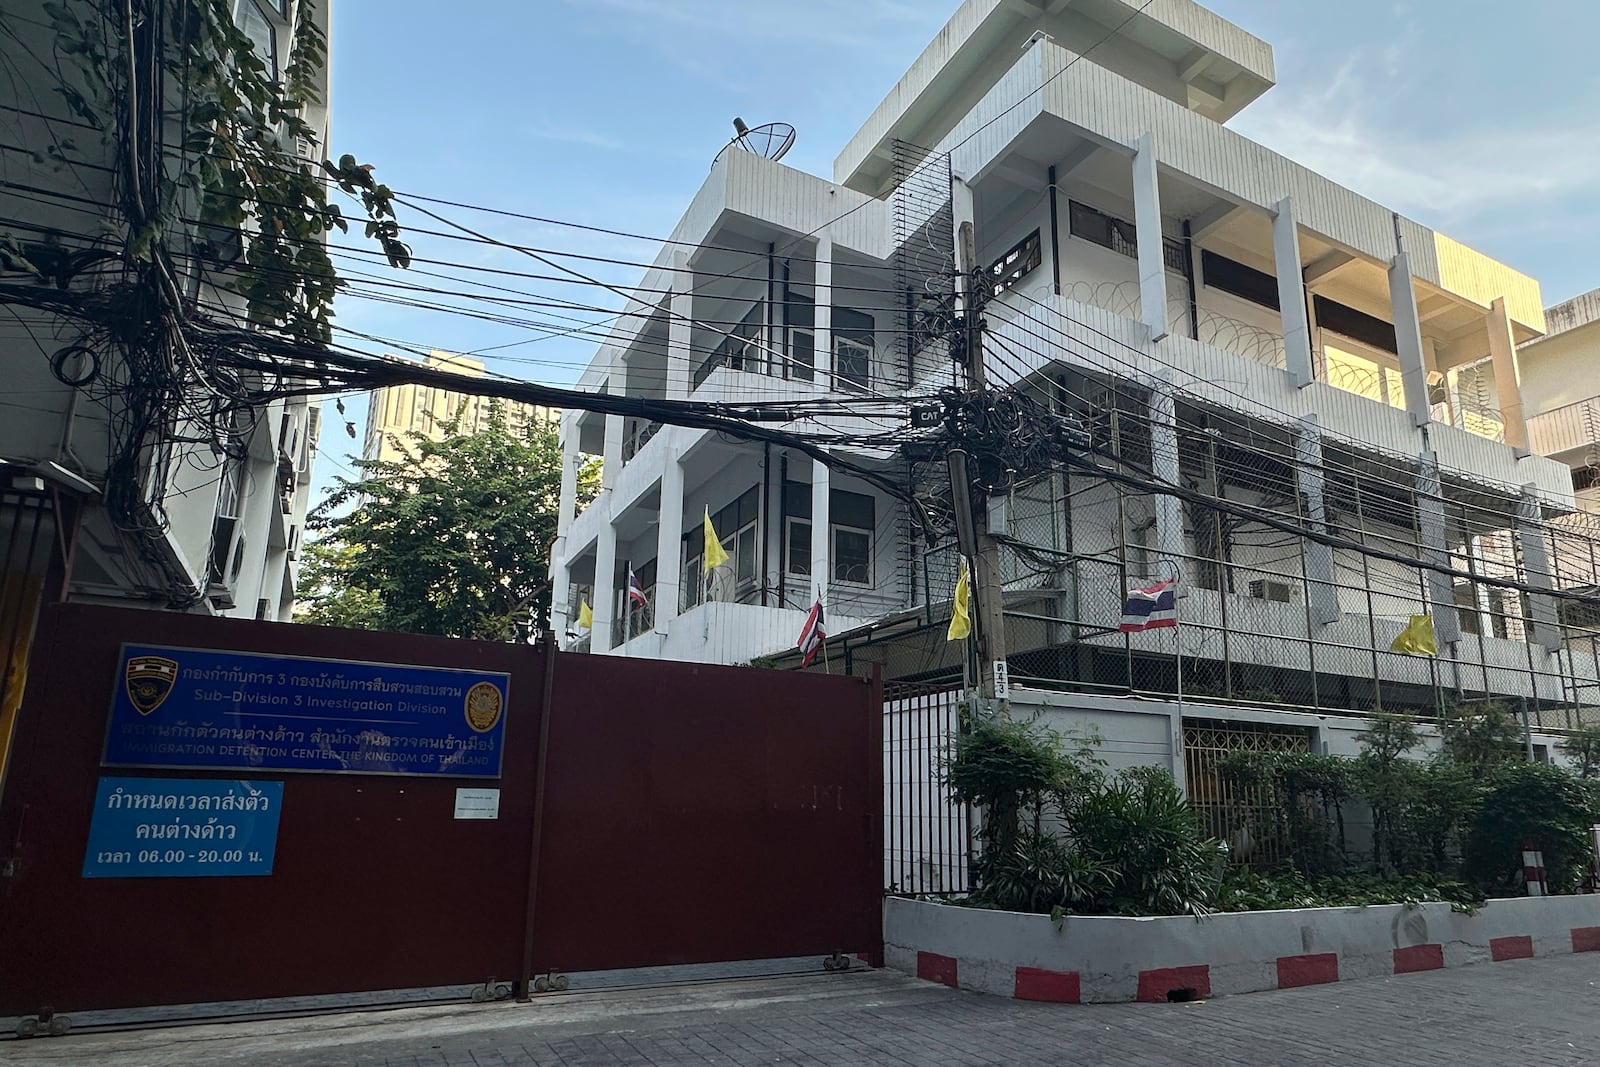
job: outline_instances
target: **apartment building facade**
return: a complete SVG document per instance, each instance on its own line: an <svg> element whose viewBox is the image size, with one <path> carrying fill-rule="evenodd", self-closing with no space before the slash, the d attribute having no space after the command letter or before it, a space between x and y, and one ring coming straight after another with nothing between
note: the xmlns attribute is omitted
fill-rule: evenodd
<svg viewBox="0 0 1600 1067"><path fill-rule="evenodd" d="M24 0L8 6L0 57L14 74L0 119L0 272L8 314L0 316L0 771L24 680L39 605L66 599L280 621L291 617L297 557L317 447L320 408L301 395L250 403L223 399L259 386L195 364L196 356L177 343L137 367L126 355L154 325L140 320L138 330L96 328L91 317L70 312L76 302L127 300L136 271L122 168L120 113L106 112L104 138L84 122L84 109L111 104L71 80L80 55L62 52L55 18L101 17L91 5L53 5ZM200 225L192 190L154 189L171 211L162 234L166 279L186 305L243 325L243 299L228 288L229 267L240 260L248 237L236 229ZM290 0L232 0L230 12L269 76L281 78L302 16L327 32L329 4L302 5ZM159 4L132 43L159 73L142 87L164 109L145 133L182 139L180 101L187 90L171 72L186 62L184 47L154 32L171 12ZM327 130L327 78L319 73L318 98L301 116L313 131ZM146 300L130 317L154 319L156 302ZM169 142L155 163L168 168L179 151ZM59 294L60 313L39 292Z"/></svg>
<svg viewBox="0 0 1600 1067"><path fill-rule="evenodd" d="M487 427L492 408L498 410L508 429L519 434L531 427L554 427L559 421L559 412L545 406L495 400L450 390L407 383L375 389L370 393L363 442L363 459L391 461L402 458L402 447L410 433L420 433L434 440L443 439L445 427L453 425L463 434L477 433ZM426 357L426 366L460 374L482 376L486 364L470 357L435 350Z"/></svg>
<svg viewBox="0 0 1600 1067"><path fill-rule="evenodd" d="M570 642L595 652L732 663L786 655L815 597L828 607L832 671L882 664L892 679L960 680L962 647L942 640L957 563L952 537L935 520L944 461L909 452L904 405L956 381L939 316L950 308L955 236L969 222L994 295L984 314L987 379L1087 429L1093 454L1112 472L1185 489L1187 500L1069 466L1007 490L1001 516L1012 679L1047 687L1147 696L1174 692L1174 639L1131 639L1114 631L1126 584L1171 568L1182 574L1182 656L1191 698L1224 701L1210 716L1237 719L1243 704L1345 712L1437 709L1489 698L1531 704L1537 725L1568 726L1596 701L1600 659L1570 632L1552 561L1554 522L1576 508L1569 468L1532 451L1517 360L1548 328L1537 282L1233 132L1224 123L1274 84L1270 46L1194 3L1066 5L967 0L838 156L831 178L810 175L742 151L724 152L639 287L641 295L587 368L581 385L605 393L746 403L785 402L833 413L789 423L853 466L831 469L791 448L574 411L562 419L567 484L553 566L558 632L570 631L580 600L592 604L594 627ZM702 516L709 513L731 559L709 588L699 570ZM604 457L603 492L579 515L573 505L573 474L586 455ZM1414 615L1430 616L1439 656L1401 655L1390 645ZM630 570L649 591L648 611L629 605Z"/></svg>

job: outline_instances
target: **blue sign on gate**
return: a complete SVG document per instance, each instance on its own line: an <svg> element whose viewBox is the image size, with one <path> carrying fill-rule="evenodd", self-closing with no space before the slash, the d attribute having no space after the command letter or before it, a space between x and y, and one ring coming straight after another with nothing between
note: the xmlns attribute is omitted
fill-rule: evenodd
<svg viewBox="0 0 1600 1067"><path fill-rule="evenodd" d="M500 774L510 676L502 673L127 644L123 645L103 760L108 765L156 768L239 769L493 778Z"/></svg>
<svg viewBox="0 0 1600 1067"><path fill-rule="evenodd" d="M140 877L256 876L272 874L284 783L261 781L102 777L99 782L82 872L83 878Z"/></svg>

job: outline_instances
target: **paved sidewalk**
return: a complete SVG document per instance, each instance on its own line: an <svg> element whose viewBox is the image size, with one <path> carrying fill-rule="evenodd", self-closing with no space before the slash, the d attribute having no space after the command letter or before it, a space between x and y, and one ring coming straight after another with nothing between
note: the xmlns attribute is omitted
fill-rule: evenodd
<svg viewBox="0 0 1600 1067"><path fill-rule="evenodd" d="M1504 1064L1574 1065L1600 1063L1600 954L1580 954L1246 995L1193 1004L1070 1006L1033 1004L949 990L887 972L734 980L671 988L558 995L526 1005L424 1008L0 1043L0 1062L43 1065L92 1064L108 1067L254 1064L296 1067L467 1067L727 1064L1250 1064L1370 1064L1385 1067L1500 1067Z"/></svg>

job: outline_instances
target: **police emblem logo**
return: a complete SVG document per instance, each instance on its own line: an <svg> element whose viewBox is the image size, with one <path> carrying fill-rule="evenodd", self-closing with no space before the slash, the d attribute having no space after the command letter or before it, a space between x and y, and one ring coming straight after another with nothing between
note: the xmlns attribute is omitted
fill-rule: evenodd
<svg viewBox="0 0 1600 1067"><path fill-rule="evenodd" d="M498 721L503 711L504 699L498 687L488 682L481 682L474 685L468 690L465 700L465 717L470 727L476 732L483 733L493 728Z"/></svg>
<svg viewBox="0 0 1600 1067"><path fill-rule="evenodd" d="M171 692L177 680L179 664L175 660L158 656L140 656L129 659L125 672L125 687L129 700L141 715L148 715L157 709Z"/></svg>

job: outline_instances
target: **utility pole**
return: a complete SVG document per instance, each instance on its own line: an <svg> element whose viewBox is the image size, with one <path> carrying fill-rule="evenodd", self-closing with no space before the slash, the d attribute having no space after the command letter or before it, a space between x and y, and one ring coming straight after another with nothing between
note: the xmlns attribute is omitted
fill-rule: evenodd
<svg viewBox="0 0 1600 1067"><path fill-rule="evenodd" d="M971 586L981 695L988 700L996 698L996 666L1007 658L999 543L989 530L987 498L974 492L965 454L951 454L952 493L961 552L972 560ZM976 262L974 225L970 219L960 219L957 236L959 260L958 293L962 297L965 364L968 388L984 404L988 393L982 350L983 310L990 292L979 276Z"/></svg>

